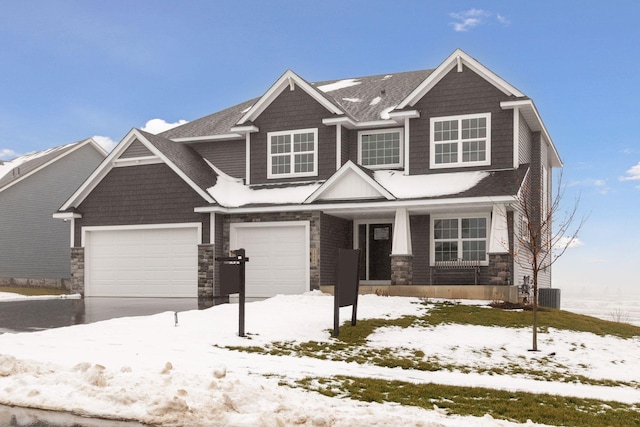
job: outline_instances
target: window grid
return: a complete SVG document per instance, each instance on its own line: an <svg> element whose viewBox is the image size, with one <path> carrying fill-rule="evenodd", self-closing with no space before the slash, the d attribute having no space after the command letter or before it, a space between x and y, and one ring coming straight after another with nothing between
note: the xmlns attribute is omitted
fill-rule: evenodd
<svg viewBox="0 0 640 427"><path fill-rule="evenodd" d="M269 178L292 176L310 176L316 174L316 151L317 147L316 143L317 133L315 130L312 131L307 130L301 131L280 132L268 135L269 141L269 151L270 171Z"/></svg>
<svg viewBox="0 0 640 427"><path fill-rule="evenodd" d="M434 220L433 232L434 238L434 261L450 261L459 259L475 261L486 261L487 231L487 217L478 217L476 218L460 218L438 219Z"/></svg>
<svg viewBox="0 0 640 427"><path fill-rule="evenodd" d="M360 133L360 163L364 166L383 166L394 167L402 165L402 138L401 131L397 130L385 131L365 133Z"/></svg>
<svg viewBox="0 0 640 427"><path fill-rule="evenodd" d="M485 114L472 117L464 116L453 118L432 118L432 167L458 166L470 166L476 164L487 164L489 157L490 114Z"/></svg>

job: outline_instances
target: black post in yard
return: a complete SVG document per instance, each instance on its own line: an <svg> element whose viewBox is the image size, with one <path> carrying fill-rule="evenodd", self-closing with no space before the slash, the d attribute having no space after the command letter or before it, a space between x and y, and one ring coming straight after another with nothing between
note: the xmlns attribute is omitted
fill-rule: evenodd
<svg viewBox="0 0 640 427"><path fill-rule="evenodd" d="M216 260L222 263L220 267L220 292L221 296L227 296L232 293L239 293L239 326L238 335L245 338L245 295L246 291L245 280L245 264L250 260L245 255L245 249L238 249L231 252L235 255L230 257L217 257Z"/></svg>
<svg viewBox="0 0 640 427"><path fill-rule="evenodd" d="M333 336L338 338L339 332L339 311L340 307L352 305L352 312L351 325L355 327L357 319L357 304L359 289L359 270L360 250L344 249L340 248L338 254L338 258L336 268L336 281L334 287L334 327Z"/></svg>

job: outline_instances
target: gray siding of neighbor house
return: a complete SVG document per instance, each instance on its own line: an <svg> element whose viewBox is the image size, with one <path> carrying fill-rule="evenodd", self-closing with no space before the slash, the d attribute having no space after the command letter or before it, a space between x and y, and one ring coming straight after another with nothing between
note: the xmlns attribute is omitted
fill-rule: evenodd
<svg viewBox="0 0 640 427"><path fill-rule="evenodd" d="M261 130L251 136L251 184L272 183L307 180L311 181L329 178L336 169L336 131L334 126L327 126L322 123L322 119L332 116L329 112L303 90L298 87L293 91L286 89L270 104L253 123ZM281 179L267 179L267 133L309 128L318 128L318 175L313 177Z"/></svg>
<svg viewBox="0 0 640 427"><path fill-rule="evenodd" d="M81 246L81 226L107 226L198 222L202 223L202 243L209 243L209 214L195 214L193 208L207 203L183 180L164 164L147 165L113 168L78 207L78 211L82 214L82 218L75 221L75 246Z"/></svg>
<svg viewBox="0 0 640 427"><path fill-rule="evenodd" d="M497 169L513 167L513 112L509 110L502 110L499 102L511 99L466 66L463 72L458 72L454 68L420 100L413 107L420 112L420 118L410 120L410 151L411 155L410 174L417 174L438 173L474 170L472 167L430 170L429 166L430 152L430 118L437 117L491 112L491 166L474 168L477 169Z"/></svg>
<svg viewBox="0 0 640 427"><path fill-rule="evenodd" d="M70 278L70 224L57 219L53 219L52 215L100 163L105 158L91 146L85 145L0 193L0 278L48 279L57 280Z"/></svg>
<svg viewBox="0 0 640 427"><path fill-rule="evenodd" d="M190 145L195 151L225 173L233 177L240 178L244 178L246 173L245 160L246 162L246 148L245 139L240 140L208 142L195 143Z"/></svg>

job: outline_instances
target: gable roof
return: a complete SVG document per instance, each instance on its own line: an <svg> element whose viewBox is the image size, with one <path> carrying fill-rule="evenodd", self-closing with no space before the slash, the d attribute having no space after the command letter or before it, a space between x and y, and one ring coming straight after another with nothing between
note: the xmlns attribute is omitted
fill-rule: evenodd
<svg viewBox="0 0 640 427"><path fill-rule="evenodd" d="M0 161L0 192L14 185L73 152L85 146L90 145L105 158L108 153L91 138L87 139L64 145L37 152L33 152L16 158L10 161Z"/></svg>
<svg viewBox="0 0 640 427"><path fill-rule="evenodd" d="M79 205L115 166L132 162L161 163L166 164L205 200L209 203L215 203L215 199L205 190L216 183L217 174L212 167L190 147L176 143L160 136L151 134L134 127L112 151L109 155L62 206L60 212L71 210ZM142 158L126 158L120 159L121 155L136 141L145 146L153 155Z"/></svg>

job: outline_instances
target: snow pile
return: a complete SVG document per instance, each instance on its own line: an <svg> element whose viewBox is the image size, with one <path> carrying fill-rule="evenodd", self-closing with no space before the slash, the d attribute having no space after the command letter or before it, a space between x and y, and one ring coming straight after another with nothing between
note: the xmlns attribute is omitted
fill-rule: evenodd
<svg viewBox="0 0 640 427"><path fill-rule="evenodd" d="M304 295L275 297L264 301L249 303L246 308L246 338L237 337L238 306L227 304L200 311L181 312L176 327L173 311L145 317L126 318L31 333L0 335L0 403L70 411L80 414L127 419L162 425L219 426L291 425L312 426L382 426L395 425L418 426L514 426L518 424L481 417L448 416L436 410L427 410L388 403L380 404L325 397L318 394L277 385L282 378L288 381L309 377L344 375L416 382L432 382L464 386L482 386L515 391L519 390L635 402L640 401L640 390L626 387L608 387L539 381L523 377L442 371L432 372L385 368L377 366L290 356L273 356L227 350L226 346L262 346L274 342L329 342L333 316L333 297L313 292ZM629 368L640 364L639 341L552 330L538 337L545 354L529 353L530 330L456 325L443 325L429 328L381 328L371 336L367 346L371 348L420 349L447 362L474 367L515 363L541 368L551 363L569 371L591 377L640 381L640 371ZM414 298L366 296L359 299L358 318L393 318L427 313L431 308ZM350 306L341 310L342 321L350 318ZM548 352L556 352L553 362L549 362Z"/></svg>
<svg viewBox="0 0 640 427"><path fill-rule="evenodd" d="M361 84L361 80L350 78L349 79L345 79L337 81L336 82L318 86L317 89L325 93L330 92L337 90L342 89Z"/></svg>
<svg viewBox="0 0 640 427"><path fill-rule="evenodd" d="M10 161L0 161L0 178L12 172L15 168L19 168L23 164L29 161L34 160L40 157L44 156L53 152L61 150L73 144L69 144L60 146L37 152L32 152L21 156L14 159Z"/></svg>
<svg viewBox="0 0 640 427"><path fill-rule="evenodd" d="M26 296L21 294L5 292L0 292L0 301L11 301L34 300L62 299L80 299L82 298L80 294L73 294L51 295L46 295Z"/></svg>
<svg viewBox="0 0 640 427"><path fill-rule="evenodd" d="M462 172L442 174L420 175L405 175L401 172L385 170L381 170L374 173L374 178L378 182L395 196L399 198L435 197L439 196L456 194L471 189L483 179L488 176L491 172Z"/></svg>

